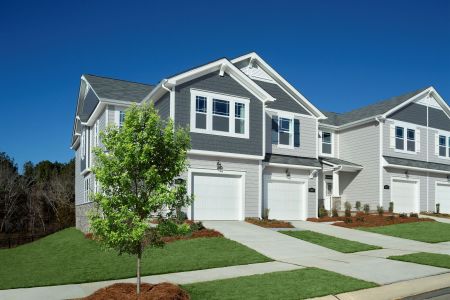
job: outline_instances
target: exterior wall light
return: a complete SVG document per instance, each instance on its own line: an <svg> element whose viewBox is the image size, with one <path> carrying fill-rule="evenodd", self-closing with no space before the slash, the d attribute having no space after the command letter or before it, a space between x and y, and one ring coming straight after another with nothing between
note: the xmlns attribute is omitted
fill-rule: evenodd
<svg viewBox="0 0 450 300"><path fill-rule="evenodd" d="M223 172L223 167L221 162L219 161L217 161L217 169L219 172Z"/></svg>
<svg viewBox="0 0 450 300"><path fill-rule="evenodd" d="M291 174L289 169L286 169L285 173L286 173L287 178L291 179L289 178L291 178Z"/></svg>

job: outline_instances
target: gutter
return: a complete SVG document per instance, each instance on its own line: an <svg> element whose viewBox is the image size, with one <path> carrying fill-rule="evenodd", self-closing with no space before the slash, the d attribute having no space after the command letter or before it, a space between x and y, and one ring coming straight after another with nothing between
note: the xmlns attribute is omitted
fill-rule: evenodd
<svg viewBox="0 0 450 300"><path fill-rule="evenodd" d="M383 166L385 167L383 168L392 168L408 170L424 172L428 172L433 173L450 175L450 171L446 171L440 170L430 169L417 167L413 167L400 165L391 164L387 164Z"/></svg>

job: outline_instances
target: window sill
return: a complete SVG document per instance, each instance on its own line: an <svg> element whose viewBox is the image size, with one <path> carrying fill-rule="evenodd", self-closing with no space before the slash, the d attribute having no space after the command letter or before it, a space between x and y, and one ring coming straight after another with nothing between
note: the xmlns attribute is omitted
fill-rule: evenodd
<svg viewBox="0 0 450 300"><path fill-rule="evenodd" d="M415 151L410 151L404 150L394 149L395 152L400 153L413 155L417 155L419 153Z"/></svg>
<svg viewBox="0 0 450 300"><path fill-rule="evenodd" d="M245 139L249 139L249 135L247 134L239 134L228 132L217 131L209 130L205 130L201 129L191 128L190 132L205 134L212 135L222 136L240 138Z"/></svg>

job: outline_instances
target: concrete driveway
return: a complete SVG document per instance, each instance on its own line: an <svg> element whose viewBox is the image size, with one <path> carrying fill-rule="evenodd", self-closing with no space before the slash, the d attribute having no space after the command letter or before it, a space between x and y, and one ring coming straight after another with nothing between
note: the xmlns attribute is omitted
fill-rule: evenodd
<svg viewBox="0 0 450 300"><path fill-rule="evenodd" d="M386 259L382 256L373 254L374 251L362 252L354 254L345 254L291 237L277 232L244 222L232 221L204 221L206 227L215 229L221 232L229 239L234 240L251 248L277 261L288 263L300 266L320 268L383 285L391 283L430 276L449 272L450 270L446 269L410 263L390 260ZM408 252L401 249L392 251L403 252ZM300 224L294 224L304 228ZM367 241L365 243L374 244ZM387 251L383 250L375 250L378 251Z"/></svg>

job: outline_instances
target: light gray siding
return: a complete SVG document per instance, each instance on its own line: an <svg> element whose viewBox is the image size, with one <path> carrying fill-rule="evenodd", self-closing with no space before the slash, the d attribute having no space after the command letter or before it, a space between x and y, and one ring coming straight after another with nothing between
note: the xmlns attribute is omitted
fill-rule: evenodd
<svg viewBox="0 0 450 300"><path fill-rule="evenodd" d="M78 147L75 152L75 205L81 204L83 201L83 176L80 174L81 170L81 159L80 155L81 147Z"/></svg>
<svg viewBox="0 0 450 300"><path fill-rule="evenodd" d="M436 183L450 183L450 181L445 175L439 174L430 174L429 176L429 180L428 187L429 185L428 198L428 207L427 211L431 212L435 212L436 210L436 206L435 208L436 202Z"/></svg>
<svg viewBox="0 0 450 300"><path fill-rule="evenodd" d="M429 131L429 136L428 149L429 153L428 157L428 161L431 162L446 164L450 164L450 158L445 158L438 155L435 150L436 148L436 135L439 135L439 131L435 129L431 128L429 128L428 133ZM448 132L450 133L450 129L449 127ZM450 134L448 134L446 135L450 137Z"/></svg>
<svg viewBox="0 0 450 300"><path fill-rule="evenodd" d="M170 94L168 91L164 96L155 103L155 107L158 111L159 114L162 119L168 119L170 116ZM186 112L189 113L189 112L190 111Z"/></svg>
<svg viewBox="0 0 450 300"><path fill-rule="evenodd" d="M272 116L277 112L270 111L266 111L266 153L271 153L285 155L316 158L317 156L316 150L317 132L317 120L313 118L296 115L295 118L300 120L300 147L296 147L292 149L281 148L276 145L272 144L272 137L271 139L272 131Z"/></svg>
<svg viewBox="0 0 450 300"><path fill-rule="evenodd" d="M175 104L175 123L179 126L185 127L190 125L191 88L205 90L211 92L224 93L229 95L233 95L250 99L249 115L249 138L228 137L224 136L191 132L191 141L192 149L201 150L222 152L262 156L263 123L262 119L263 113L263 103L240 84L228 75L219 76L218 72L214 72L188 82L176 87Z"/></svg>
<svg viewBox="0 0 450 300"><path fill-rule="evenodd" d="M215 157L209 157L194 155L189 155L189 164L191 169L196 169L217 170L217 161L220 160L224 171L236 171L245 172L245 217L259 217L260 189L261 191L260 181L259 162L254 160L246 160L229 158Z"/></svg>
<svg viewBox="0 0 450 300"><path fill-rule="evenodd" d="M361 201L362 204L369 204L372 208L379 204L379 184L380 162L379 137L379 124L376 122L365 125L340 132L340 159L347 160L363 166L363 170L357 173L350 173L346 174L341 172L345 176L340 176L340 183L343 189L342 200L351 202L353 207L356 201Z"/></svg>

